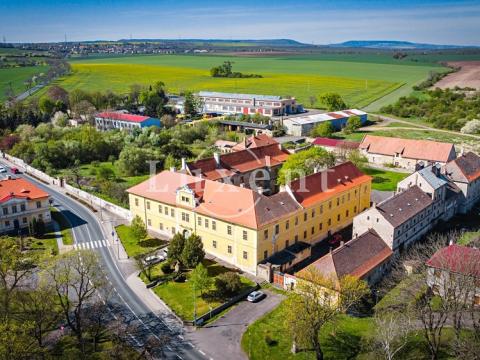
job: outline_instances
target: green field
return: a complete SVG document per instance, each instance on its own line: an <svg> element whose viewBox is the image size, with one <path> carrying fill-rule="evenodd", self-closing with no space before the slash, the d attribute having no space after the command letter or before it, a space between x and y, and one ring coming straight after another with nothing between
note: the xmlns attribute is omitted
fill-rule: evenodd
<svg viewBox="0 0 480 360"><path fill-rule="evenodd" d="M30 66L28 67L4 68L0 69L0 101L5 100L6 96L5 95L11 84L13 90L16 95L25 91L26 89L24 83L27 79L31 78L34 74L39 74L46 71L47 66Z"/></svg>
<svg viewBox="0 0 480 360"><path fill-rule="evenodd" d="M410 93L412 85L423 80L431 70L442 71L443 68L431 63L421 64L403 61L396 62L384 56L359 56L352 58L348 55L323 55L312 55L265 57L203 56L179 55L131 56L72 60L73 74L56 82L68 90L77 89L92 90L112 90L118 92L126 92L131 83L150 84L156 81L163 81L171 92L177 93L183 90L205 90L268 94L289 95L294 96L309 107L309 97L331 91L340 93L351 107L363 107L388 94L391 99L398 91ZM226 60L234 61L234 71L261 74L264 78L231 79L210 77L208 70Z"/></svg>

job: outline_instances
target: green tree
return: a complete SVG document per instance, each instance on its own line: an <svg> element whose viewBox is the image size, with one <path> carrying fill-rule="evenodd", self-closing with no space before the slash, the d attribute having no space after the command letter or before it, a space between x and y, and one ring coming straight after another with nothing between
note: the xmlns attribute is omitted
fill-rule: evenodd
<svg viewBox="0 0 480 360"><path fill-rule="evenodd" d="M146 227L144 222L137 214L132 220L130 227L131 234L135 237L138 241L143 239L148 235Z"/></svg>
<svg viewBox="0 0 480 360"><path fill-rule="evenodd" d="M176 233L171 240L168 247L168 259L182 263L181 262L182 258L182 254L184 247L185 243L185 239L184 235L180 233Z"/></svg>
<svg viewBox="0 0 480 360"><path fill-rule="evenodd" d="M311 131L311 137L332 137L333 134L335 130L331 122L330 121L326 121L319 124L314 127Z"/></svg>
<svg viewBox="0 0 480 360"><path fill-rule="evenodd" d="M240 277L237 273L233 272L227 272L221 274L215 278L215 285L218 295L224 298L235 295L241 289L242 285Z"/></svg>
<svg viewBox="0 0 480 360"><path fill-rule="evenodd" d="M163 82L159 81L149 88L142 91L139 96L139 102L145 106L145 113L149 116L161 118L164 114L168 112L165 106L167 105L168 101L168 97L166 96L165 85Z"/></svg>
<svg viewBox="0 0 480 360"><path fill-rule="evenodd" d="M200 262L191 273L189 280L195 288L195 290L200 291L201 295L212 286L212 279L208 273L208 269Z"/></svg>
<svg viewBox="0 0 480 360"><path fill-rule="evenodd" d="M289 296L286 301L286 306L285 323L290 332L294 345L299 350L309 350L314 349L317 360L324 360L323 351L320 342L320 331L328 324L332 324L340 314L344 313L361 300L369 292L367 284L353 276L347 275L337 280L326 278L316 269L306 269L302 274L301 280L297 282L296 288Z"/></svg>
<svg viewBox="0 0 480 360"><path fill-rule="evenodd" d="M180 163L179 159L175 158L173 155L169 154L165 159L164 165L164 169L166 170L170 170L172 168L176 168L178 167Z"/></svg>
<svg viewBox="0 0 480 360"><path fill-rule="evenodd" d="M55 102L51 100L48 96L45 95L41 97L39 101L39 105L38 105L41 112L46 115L49 116L53 115L53 114L55 110Z"/></svg>
<svg viewBox="0 0 480 360"><path fill-rule="evenodd" d="M201 237L195 234L191 234L186 240L182 251L181 258L181 262L185 267L189 268L193 268L199 264L204 258L205 254Z"/></svg>
<svg viewBox="0 0 480 360"><path fill-rule="evenodd" d="M195 116L201 111L202 105L202 100L198 97L194 95L192 91L186 91L184 95L185 98L184 103L184 113L187 115L191 116Z"/></svg>
<svg viewBox="0 0 480 360"><path fill-rule="evenodd" d="M347 133L352 133L359 129L362 125L361 120L359 116L353 116L348 119L345 127L344 128L344 132Z"/></svg>
<svg viewBox="0 0 480 360"><path fill-rule="evenodd" d="M319 98L322 104L330 111L334 111L343 110L347 108L347 106L340 94L331 92L323 94L319 97Z"/></svg>
<svg viewBox="0 0 480 360"><path fill-rule="evenodd" d="M130 145L123 148L119 156L118 164L120 171L124 174L128 176L133 176L143 174L147 172L149 168L148 161L153 159L152 152L148 149L139 148L135 146Z"/></svg>
<svg viewBox="0 0 480 360"><path fill-rule="evenodd" d="M110 180L114 178L115 176L114 170L110 167L103 165L102 165L96 170L97 178L101 180Z"/></svg>
<svg viewBox="0 0 480 360"><path fill-rule="evenodd" d="M347 160L352 162L355 166L360 167L361 167L368 163L368 161L367 157L362 154L358 149L353 149L355 150L349 150L346 157Z"/></svg>
<svg viewBox="0 0 480 360"><path fill-rule="evenodd" d="M316 146L303 151L290 155L288 159L283 164L278 174L277 183L280 185L284 185L291 181L314 173L315 169L319 170L319 169L333 166L335 163L335 156L334 154Z"/></svg>

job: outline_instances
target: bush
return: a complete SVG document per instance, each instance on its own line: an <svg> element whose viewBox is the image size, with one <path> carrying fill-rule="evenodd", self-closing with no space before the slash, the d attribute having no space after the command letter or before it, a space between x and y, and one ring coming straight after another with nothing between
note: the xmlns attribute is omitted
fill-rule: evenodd
<svg viewBox="0 0 480 360"><path fill-rule="evenodd" d="M172 266L171 262L168 260L161 264L161 269L164 274L169 274L173 272Z"/></svg>
<svg viewBox="0 0 480 360"><path fill-rule="evenodd" d="M174 282L182 283L186 281L186 277L185 274L181 273L179 273L173 278Z"/></svg>
<svg viewBox="0 0 480 360"><path fill-rule="evenodd" d="M131 232L134 237L138 240L144 239L147 235L147 230L145 224L141 218L137 215L132 221L131 226Z"/></svg>
<svg viewBox="0 0 480 360"><path fill-rule="evenodd" d="M240 277L237 273L231 272L227 272L219 275L215 280L215 286L218 293L221 297L228 297L233 295L241 289L242 285Z"/></svg>

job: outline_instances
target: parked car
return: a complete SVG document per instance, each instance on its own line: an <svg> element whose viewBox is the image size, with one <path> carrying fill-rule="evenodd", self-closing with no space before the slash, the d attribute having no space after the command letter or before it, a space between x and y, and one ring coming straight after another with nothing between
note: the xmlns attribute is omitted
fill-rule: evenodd
<svg viewBox="0 0 480 360"><path fill-rule="evenodd" d="M7 169L3 166L0 166L0 173L7 173Z"/></svg>
<svg viewBox="0 0 480 360"><path fill-rule="evenodd" d="M165 259L160 256L156 255L153 255L149 256L144 259L143 260L144 265L147 266L151 266L156 264L159 263Z"/></svg>
<svg viewBox="0 0 480 360"><path fill-rule="evenodd" d="M253 303L259 301L265 297L265 293L264 293L261 291L253 291L248 295L247 300L248 301Z"/></svg>
<svg viewBox="0 0 480 360"><path fill-rule="evenodd" d="M13 167L10 169L13 174L19 174L20 172L18 168L14 167Z"/></svg>

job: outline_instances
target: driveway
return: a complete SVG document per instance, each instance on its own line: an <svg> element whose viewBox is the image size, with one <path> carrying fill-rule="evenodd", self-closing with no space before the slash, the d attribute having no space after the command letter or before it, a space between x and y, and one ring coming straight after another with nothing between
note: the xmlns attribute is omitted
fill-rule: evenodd
<svg viewBox="0 0 480 360"><path fill-rule="evenodd" d="M263 315L273 310L285 297L281 295L267 290L263 290L267 296L259 302L255 303L251 303L244 300L238 304L226 314L214 322L204 327L192 331L188 336L189 340L204 352L207 357L216 360L222 359L237 360L243 360L247 359L241 348L241 339L248 326Z"/></svg>

